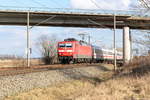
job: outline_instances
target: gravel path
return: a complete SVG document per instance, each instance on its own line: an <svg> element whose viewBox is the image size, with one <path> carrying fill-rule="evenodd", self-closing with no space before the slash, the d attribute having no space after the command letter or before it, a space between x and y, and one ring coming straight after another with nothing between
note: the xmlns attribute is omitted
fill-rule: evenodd
<svg viewBox="0 0 150 100"><path fill-rule="evenodd" d="M101 75L101 73L108 70L103 67L84 67L82 68L74 68L68 69L54 70L50 70L42 72L33 73L22 75L10 76L0 77L0 99L4 99L4 97L16 94L17 93L30 90L35 88L44 87L58 83L67 81L75 79L84 78L93 78Z"/></svg>

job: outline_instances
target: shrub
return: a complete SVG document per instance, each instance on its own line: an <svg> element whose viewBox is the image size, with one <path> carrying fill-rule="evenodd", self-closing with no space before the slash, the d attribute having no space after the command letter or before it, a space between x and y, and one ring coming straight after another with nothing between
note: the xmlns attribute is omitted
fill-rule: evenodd
<svg viewBox="0 0 150 100"><path fill-rule="evenodd" d="M150 55L146 56L142 56L133 58L133 60L129 63L124 66L124 69L130 71L132 71L132 73L140 75L141 73L141 75L146 73L150 71Z"/></svg>

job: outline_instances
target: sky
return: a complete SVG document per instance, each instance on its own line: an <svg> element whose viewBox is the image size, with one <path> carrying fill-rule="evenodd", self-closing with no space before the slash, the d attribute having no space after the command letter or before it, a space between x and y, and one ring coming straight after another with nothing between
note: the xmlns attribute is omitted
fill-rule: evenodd
<svg viewBox="0 0 150 100"><path fill-rule="evenodd" d="M98 9L121 10L119 9L126 10L131 9L131 6L136 5L138 1L134 0L25 0L27 1L19 0L1 0L2 4L0 4L0 9L9 9L12 7L7 7L5 6L25 7L38 7L42 8L46 7L51 8L58 8L83 9ZM40 53L38 52L37 45L36 43L38 38L42 35L46 35L51 36L55 34L60 40L60 41L66 38L70 37L74 37L78 39L81 39L78 35L77 33L84 32L92 36L92 43L95 44L100 45L104 47L108 47L108 48L112 47L113 35L113 31L109 29L104 29L98 28L100 29L92 28L74 28L54 27L35 27L30 30L31 38L31 46L33 51L31 56L32 58L36 57L40 57ZM12 55L17 55L25 57L26 56L25 51L26 53L26 26L0 26L0 55L7 55L5 54ZM117 30L117 34L116 39L117 37L116 43L117 41L117 47L122 47L122 30ZM20 8L22 9L24 9L25 8ZM19 8L15 8L18 9L20 9Z"/></svg>

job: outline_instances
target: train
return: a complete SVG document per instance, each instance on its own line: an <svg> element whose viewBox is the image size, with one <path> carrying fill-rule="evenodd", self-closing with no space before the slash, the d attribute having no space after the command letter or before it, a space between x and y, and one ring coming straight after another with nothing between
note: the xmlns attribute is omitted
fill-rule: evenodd
<svg viewBox="0 0 150 100"><path fill-rule="evenodd" d="M64 39L64 41L58 42L57 52L58 54L58 59L61 64L77 63L88 62L86 63L90 62L89 63L95 62L98 63L98 62L102 63L104 62L113 63L114 55L114 50L106 49L96 46L90 44L84 41L80 40L78 41L77 39L73 38L66 38L68 39ZM119 62L119 64L123 62L123 53L118 51L116 51L116 60L118 64Z"/></svg>

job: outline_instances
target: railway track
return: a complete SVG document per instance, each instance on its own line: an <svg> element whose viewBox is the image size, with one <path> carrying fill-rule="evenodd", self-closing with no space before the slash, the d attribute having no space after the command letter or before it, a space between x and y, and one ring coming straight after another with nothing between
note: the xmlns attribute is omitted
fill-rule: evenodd
<svg viewBox="0 0 150 100"><path fill-rule="evenodd" d="M101 64L69 64L67 65L57 64L55 65L42 65L38 66L24 67L10 67L0 68L0 76L11 76L15 75L26 74L30 73L39 72L51 70L65 69L74 68L84 67L97 66Z"/></svg>

